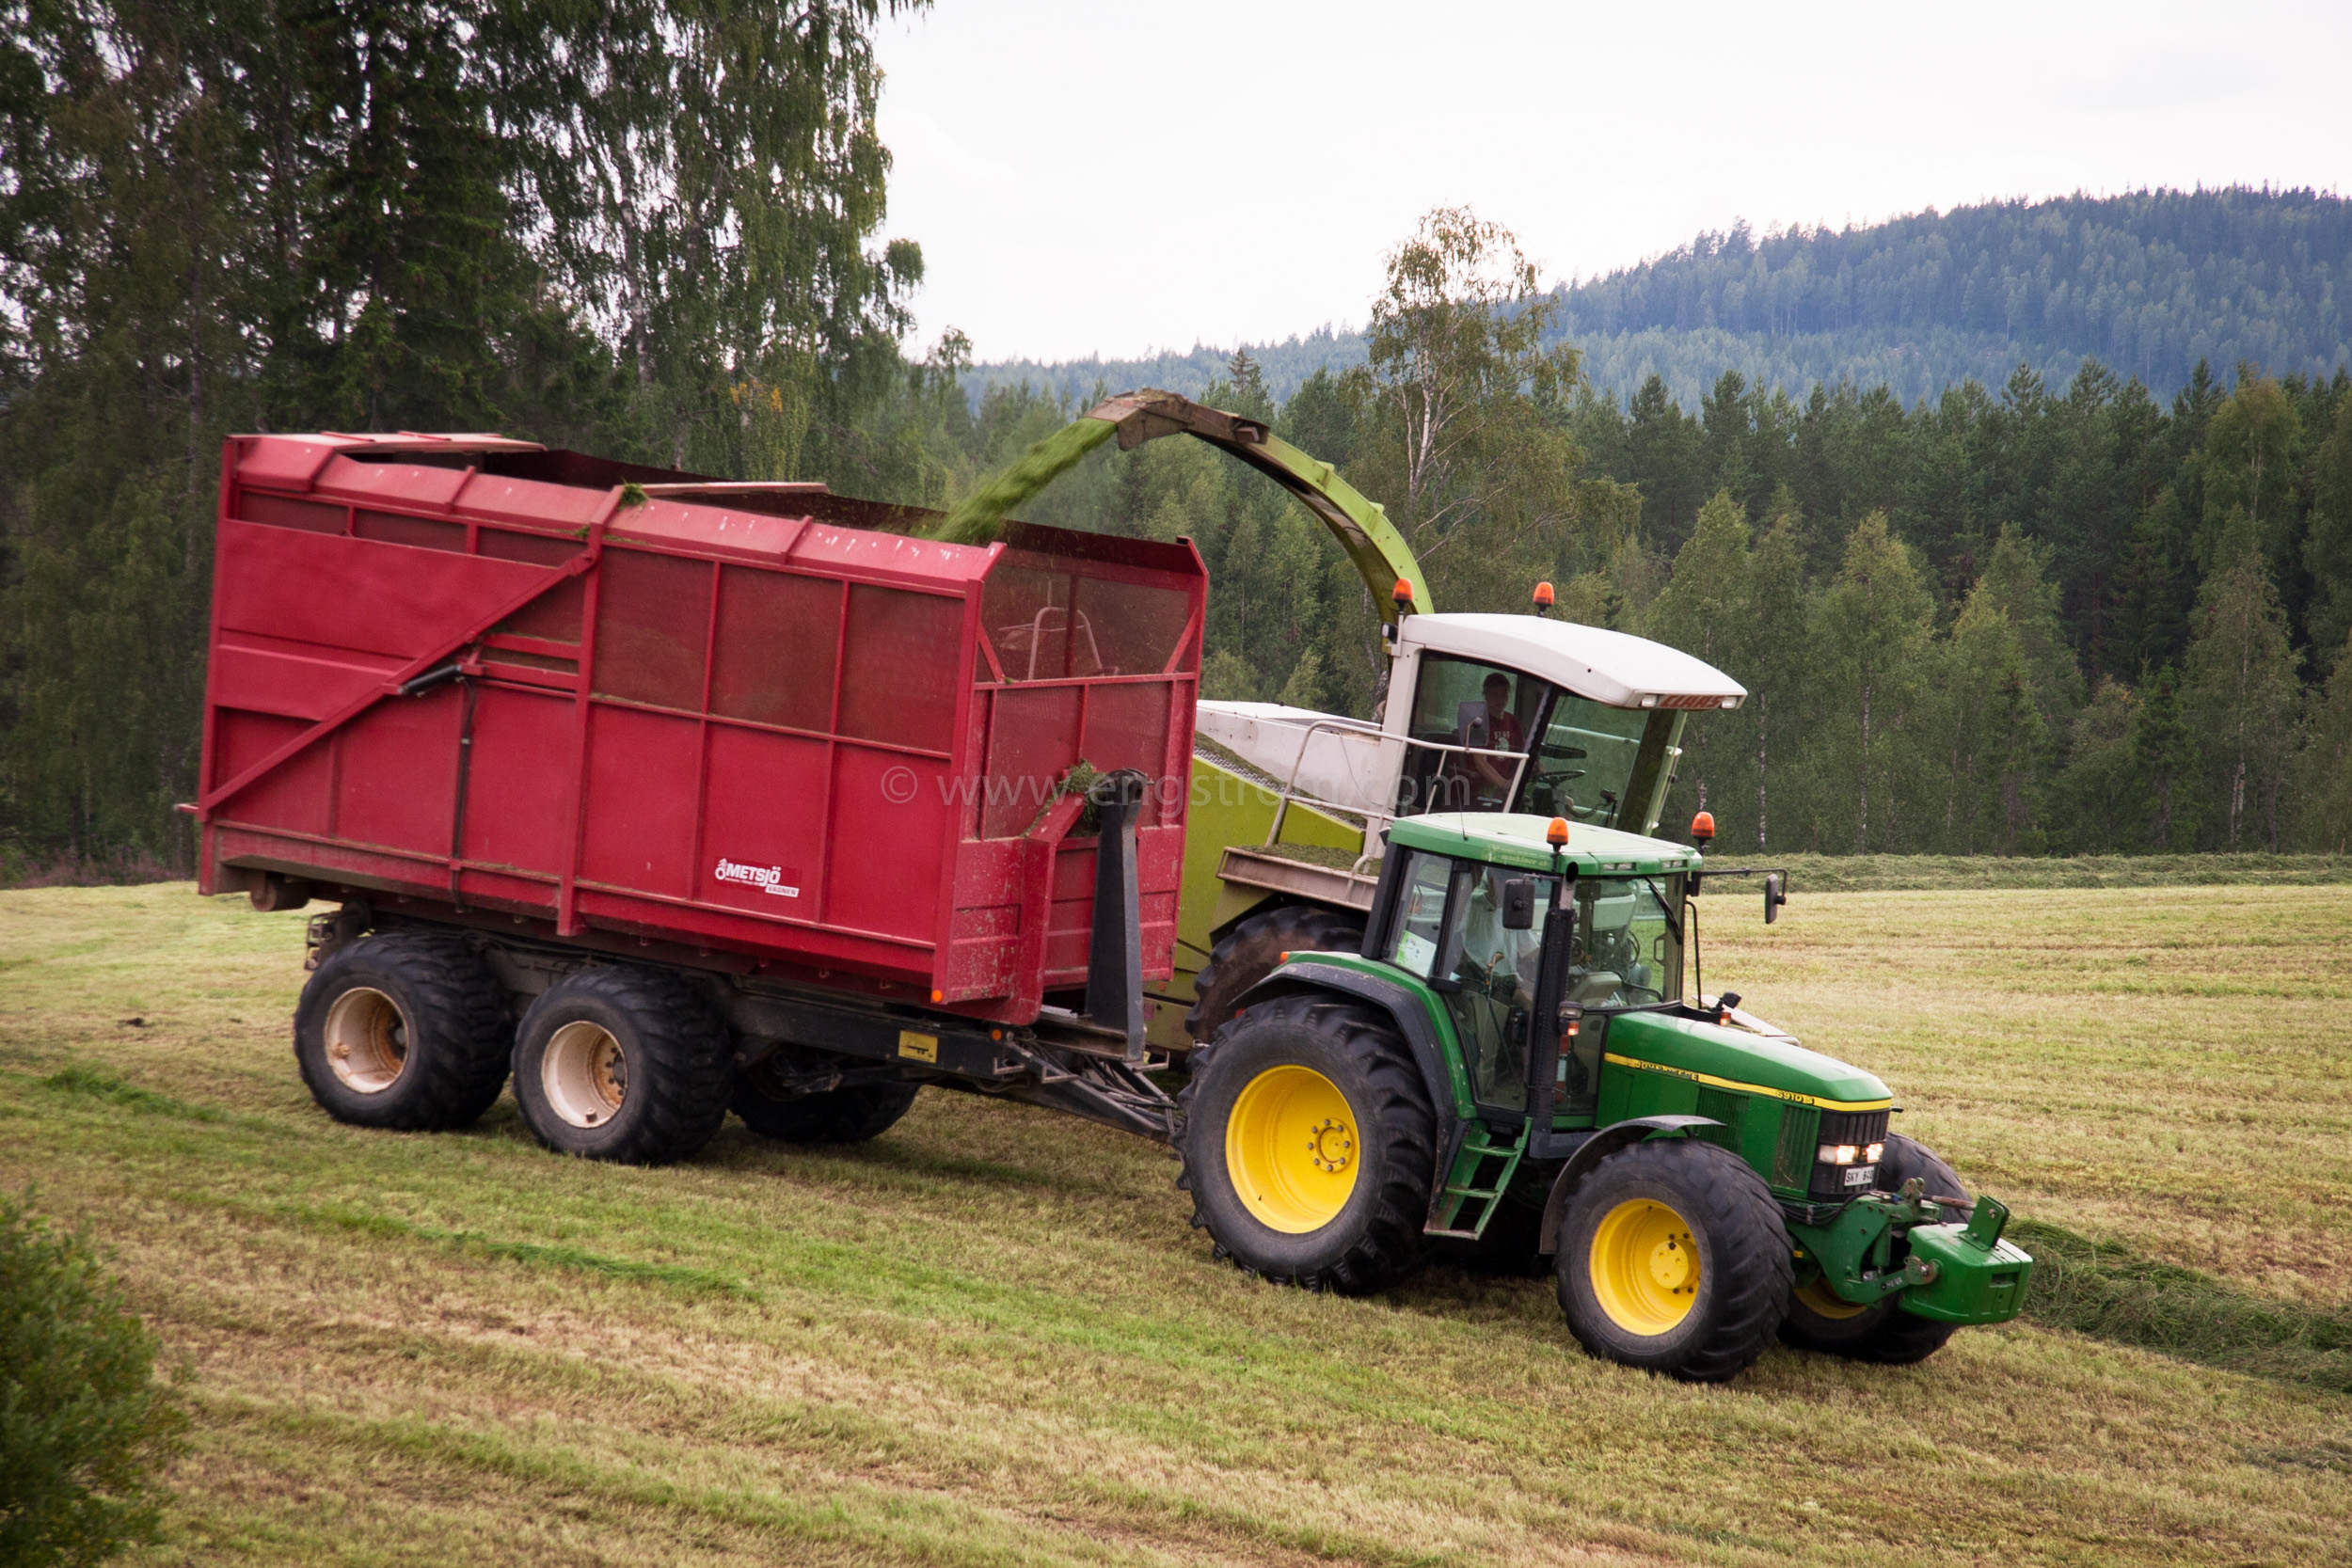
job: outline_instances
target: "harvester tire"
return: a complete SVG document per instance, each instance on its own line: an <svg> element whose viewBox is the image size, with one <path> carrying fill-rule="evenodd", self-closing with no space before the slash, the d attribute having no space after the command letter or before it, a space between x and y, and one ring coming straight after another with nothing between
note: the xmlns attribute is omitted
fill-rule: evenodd
<svg viewBox="0 0 2352 1568"><path fill-rule="evenodd" d="M1278 966L1286 952L1359 951L1364 931L1360 918L1314 906L1292 905L1256 911L1240 921L1214 944L1209 961L1195 977L1196 1002L1184 1016L1187 1034L1194 1042L1206 1042L1239 1011L1241 998Z"/></svg>
<svg viewBox="0 0 2352 1568"><path fill-rule="evenodd" d="M1889 1302L1859 1309L1838 1301L1817 1283L1794 1293L1781 1331L1783 1340L1795 1347L1878 1364L1907 1365L1926 1359L1947 1342L1957 1325L1916 1316ZM1897 1192L1913 1177L1923 1179L1928 1197L1950 1196L1969 1203L1973 1198L1951 1167L1919 1142L1899 1134L1888 1134L1880 1168L1879 1187Z"/></svg>
<svg viewBox="0 0 2352 1568"><path fill-rule="evenodd" d="M735 1072L728 1106L756 1135L790 1144L847 1145L866 1142L893 1127L909 1110L922 1086L918 1084L867 1084L797 1095L783 1094L763 1063Z"/></svg>
<svg viewBox="0 0 2352 1568"><path fill-rule="evenodd" d="M495 1102L506 1079L514 1032L503 990L477 953L455 935L397 929L368 936L332 950L305 983L294 1015L294 1048L302 1077L319 1105L339 1121L373 1128L405 1131L451 1131L470 1126Z"/></svg>
<svg viewBox="0 0 2352 1568"><path fill-rule="evenodd" d="M537 1140L550 1150L610 1163L656 1165L686 1158L705 1147L724 1121L729 1066L724 1034L710 1008L684 982L660 971L617 967L582 969L542 992L522 1019L515 1049L515 1085L524 1121Z"/></svg>
<svg viewBox="0 0 2352 1568"><path fill-rule="evenodd" d="M1279 997L1248 1008L1192 1055L1192 1077L1179 1096L1184 1113L1180 1185L1195 1196L1194 1225L1209 1229L1216 1257L1272 1282L1350 1294L1376 1291L1410 1270L1419 1259L1432 1180L1435 1117L1416 1063L1389 1019L1359 1005L1324 994Z"/></svg>
<svg viewBox="0 0 2352 1568"><path fill-rule="evenodd" d="M1634 1143L1602 1159L1578 1185L1562 1218L1555 1262L1558 1296L1571 1332L1588 1354L1693 1382L1724 1382L1751 1365L1771 1340L1787 1308L1793 1276L1790 1244L1779 1208L1760 1177L1740 1158L1710 1143L1678 1138Z"/></svg>

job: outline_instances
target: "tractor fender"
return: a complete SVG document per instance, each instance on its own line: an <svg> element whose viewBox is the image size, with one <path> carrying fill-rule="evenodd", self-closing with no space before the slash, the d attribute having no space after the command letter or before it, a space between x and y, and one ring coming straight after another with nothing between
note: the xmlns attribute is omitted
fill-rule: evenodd
<svg viewBox="0 0 2352 1568"><path fill-rule="evenodd" d="M1424 1082L1436 1121L1435 1147L1441 1151L1449 1148L1457 1117L1453 1082L1437 1034L1410 990L1390 980L1341 966L1290 962L1279 966L1238 999L1243 1007L1278 997L1311 991L1337 992L1362 1000L1388 1014L1406 1041Z"/></svg>
<svg viewBox="0 0 2352 1568"><path fill-rule="evenodd" d="M1543 1212L1538 1249L1543 1256L1552 1256L1557 1250L1557 1233L1569 1197L1581 1180L1601 1160L1622 1148L1655 1136L1689 1136L1699 1129L1724 1125L1711 1118L1684 1115L1658 1115L1624 1120L1594 1132L1576 1148L1555 1178Z"/></svg>

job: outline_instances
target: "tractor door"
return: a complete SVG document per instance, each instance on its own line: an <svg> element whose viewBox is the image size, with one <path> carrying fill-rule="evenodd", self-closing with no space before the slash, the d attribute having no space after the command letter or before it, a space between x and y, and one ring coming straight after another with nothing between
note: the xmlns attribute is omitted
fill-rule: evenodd
<svg viewBox="0 0 2352 1568"><path fill-rule="evenodd" d="M1505 881L1523 873L1414 849L1406 865L1387 960L1426 980L1445 1002L1475 1101L1483 1108L1506 1115L1525 1111L1530 1029L1547 916L1554 898L1552 877L1534 877L1536 923L1529 929L1508 929L1502 919Z"/></svg>

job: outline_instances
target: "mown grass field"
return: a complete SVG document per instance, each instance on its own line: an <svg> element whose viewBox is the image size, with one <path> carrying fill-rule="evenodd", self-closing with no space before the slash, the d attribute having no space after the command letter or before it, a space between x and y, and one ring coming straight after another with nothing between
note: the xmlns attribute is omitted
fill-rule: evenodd
<svg viewBox="0 0 2352 1568"><path fill-rule="evenodd" d="M762 1145L734 1124L696 1164L650 1172L561 1162L532 1148L505 1102L469 1135L397 1136L338 1128L309 1103L286 1047L303 921L157 885L0 894L0 1182L100 1238L183 1375L195 1425L159 1562L2352 1562L2352 1399L2341 1380L2248 1372L2031 1322L1965 1333L1918 1369L1871 1370L1777 1350L1730 1386L1689 1388L1586 1360L1564 1333L1548 1284L1434 1267L1389 1296L1344 1302L1259 1286L1212 1263L1163 1150L1049 1114L934 1091L873 1146L813 1154ZM1893 1083L1907 1129L2028 1219L2193 1271L2194 1289L2299 1322L2341 1322L2352 1294L2352 887L2334 885L1803 894L1768 931L1742 900L1708 904L1708 983Z"/></svg>

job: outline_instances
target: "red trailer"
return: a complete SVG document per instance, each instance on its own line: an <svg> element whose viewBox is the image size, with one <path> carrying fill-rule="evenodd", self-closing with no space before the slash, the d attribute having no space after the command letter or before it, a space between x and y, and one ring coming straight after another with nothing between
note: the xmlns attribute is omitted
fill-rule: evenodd
<svg viewBox="0 0 2352 1568"><path fill-rule="evenodd" d="M860 1057L895 1085L930 1071L1025 1094L1077 1077L1143 1099L1140 981L1169 973L1206 582L1192 547L1017 526L986 548L937 544L908 531L930 515L852 500L810 484L729 484L486 436L237 436L224 459L202 764L200 886L279 908L322 895L342 909L313 920L313 992L365 947L417 952L426 978L373 977L306 1003L296 1044L324 1103L350 1119L422 1126L477 1115L493 1057L501 1080L516 1008L628 979L639 1009L705 1011L737 1078L765 1076L778 1105L859 1087ZM629 1060L628 1029L603 1020L570 1130L611 1130L653 1065ZM718 1125L708 1106L692 1106L688 1133L621 1141L612 1158L673 1157ZM411 1107L438 1032L458 1039L439 1109ZM564 1120L563 1068L548 1068L544 1111ZM433 987L473 999L425 1018Z"/></svg>

